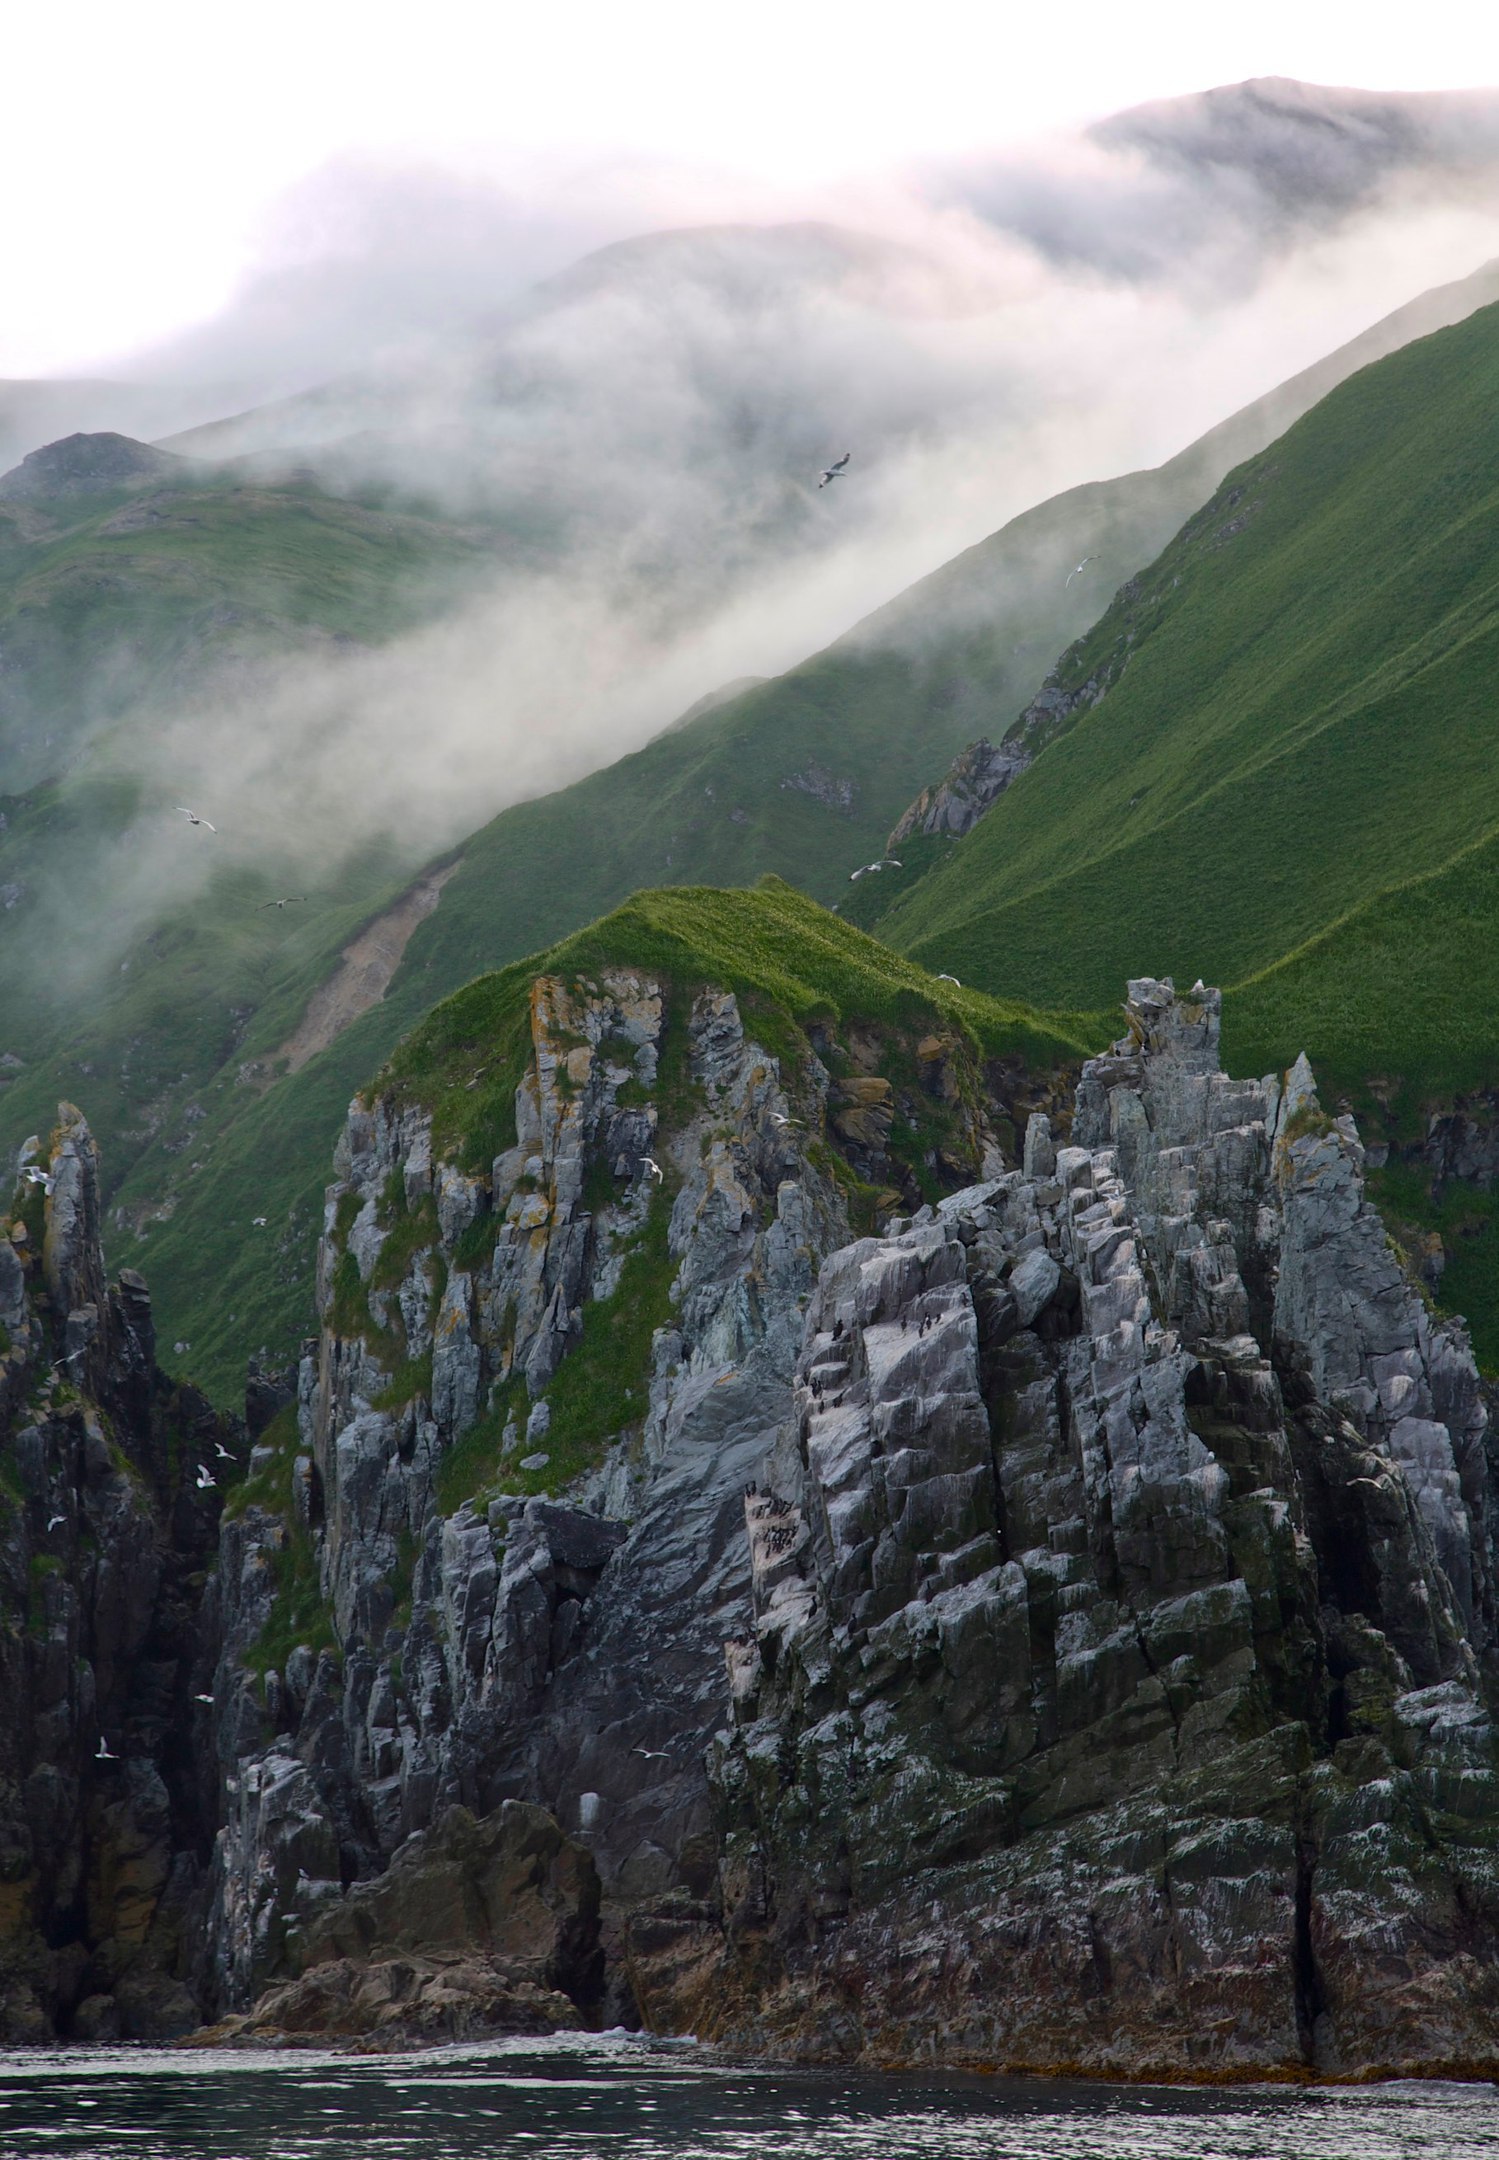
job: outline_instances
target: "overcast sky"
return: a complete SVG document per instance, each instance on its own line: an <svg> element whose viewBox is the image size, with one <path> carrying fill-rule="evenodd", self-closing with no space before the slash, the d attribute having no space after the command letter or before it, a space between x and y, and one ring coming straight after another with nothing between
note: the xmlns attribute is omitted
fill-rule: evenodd
<svg viewBox="0 0 1499 2160"><path fill-rule="evenodd" d="M106 366L214 316L269 257L317 250L318 173L351 160L498 182L542 213L516 268L531 276L610 228L604 195L617 192L617 225L831 211L882 172L935 154L990 150L1147 99L1270 73L1376 89L1462 88L1499 82L1499 11L1467 0L1426 0L1416 9L1350 0L1263 0L1232 10L1189 0L1085 0L1039 8L1030 0L765 0L734 10L705 0L420 0L258 0L254 7L189 0L73 0L66 8L7 9L0 184L8 211L0 230L0 375L78 372Z"/></svg>

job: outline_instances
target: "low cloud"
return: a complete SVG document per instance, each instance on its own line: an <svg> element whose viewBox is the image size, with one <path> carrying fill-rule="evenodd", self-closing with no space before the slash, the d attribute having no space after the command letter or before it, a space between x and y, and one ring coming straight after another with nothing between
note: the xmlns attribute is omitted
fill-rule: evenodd
<svg viewBox="0 0 1499 2160"><path fill-rule="evenodd" d="M728 183L636 170L611 191L574 176L499 189L438 174L340 169L290 204L267 266L222 321L139 365L143 378L238 379L278 401L173 444L268 479L310 466L334 489L383 489L490 535L495 569L424 628L368 652L317 653L144 706L73 749L84 775L128 770L149 806L112 863L108 935L78 910L48 932L110 957L211 860L165 843L173 802L200 803L222 828L213 860L277 856L324 866L386 834L413 864L512 802L561 784L635 746L724 680L779 671L1029 505L1074 484L1158 461L1414 294L1499 252L1490 181L1499 151L1499 99L1375 100L1290 86L1254 86L1139 112L999 164L881 178L796 207L821 214L773 224L704 225L695 210L751 209ZM852 451L847 478L819 491L819 466ZM628 236L644 205L677 230Z"/></svg>

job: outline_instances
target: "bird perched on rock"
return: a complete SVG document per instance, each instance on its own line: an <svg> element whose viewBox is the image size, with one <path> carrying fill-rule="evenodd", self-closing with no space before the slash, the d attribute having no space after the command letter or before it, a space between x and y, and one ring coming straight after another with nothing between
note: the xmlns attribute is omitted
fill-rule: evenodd
<svg viewBox="0 0 1499 2160"><path fill-rule="evenodd" d="M185 806L177 806L180 813L185 816L194 827L202 826L211 832L216 832L216 828L212 823Z"/></svg>
<svg viewBox="0 0 1499 2160"><path fill-rule="evenodd" d="M819 490L845 474L850 461L851 453L845 453L842 457L823 470L818 482Z"/></svg>
<svg viewBox="0 0 1499 2160"><path fill-rule="evenodd" d="M1085 556L1073 570L1069 573L1064 586L1069 586L1073 579L1083 571L1089 563L1098 559L1097 554L1090 554Z"/></svg>

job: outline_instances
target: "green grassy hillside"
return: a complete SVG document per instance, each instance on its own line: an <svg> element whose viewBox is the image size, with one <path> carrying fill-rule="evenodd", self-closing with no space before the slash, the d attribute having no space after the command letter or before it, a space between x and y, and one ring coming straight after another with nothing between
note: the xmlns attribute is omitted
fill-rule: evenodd
<svg viewBox="0 0 1499 2160"><path fill-rule="evenodd" d="M1126 974L1157 970L1239 984L1407 880L1441 870L1499 822L1499 766L1493 685L1499 638L1499 310L1489 309L1360 373L1227 482L1058 666L1060 688L1108 685L966 839L884 920L882 934L919 957L978 982L1085 1007L1113 1001ZM1488 1069L1488 1052L1455 1047L1444 968L1418 908L1402 916L1410 938L1399 975L1364 981L1350 996L1387 1005L1367 1032L1413 1087L1440 1093ZM1254 1036L1264 1060L1299 1049L1341 1064L1344 1021L1332 996L1303 1001L1291 1034L1262 1026Z"/></svg>
<svg viewBox="0 0 1499 2160"><path fill-rule="evenodd" d="M379 644L431 614L498 557L499 534L371 501L331 495L309 481L256 486L235 470L174 459L157 478L101 488L73 484L59 444L44 487L0 496L0 788L13 794L60 775L91 730L129 715L147 726L164 705L175 709L230 670L348 643Z"/></svg>

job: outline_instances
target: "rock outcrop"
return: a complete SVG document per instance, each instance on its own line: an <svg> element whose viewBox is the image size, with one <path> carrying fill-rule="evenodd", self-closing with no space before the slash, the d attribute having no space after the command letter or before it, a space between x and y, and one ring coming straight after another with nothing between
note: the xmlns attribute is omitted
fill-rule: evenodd
<svg viewBox="0 0 1499 2160"><path fill-rule="evenodd" d="M892 853L904 841L914 835L960 837L967 833L998 797L1032 761L1033 751L1010 737L997 746L982 737L959 753L940 781L922 790L894 827L886 842L886 853Z"/></svg>
<svg viewBox="0 0 1499 2160"><path fill-rule="evenodd" d="M602 1880L610 2014L634 2016L619 1951L623 1915L665 1894L711 1895L717 1870L703 1753L727 1712L722 1639L751 1620L741 1498L791 1410L791 1377L820 1260L848 1240L850 1198L897 1197L912 1173L891 1150L916 1108L873 1063L872 1037L848 1051L825 1032L790 1071L749 1035L734 997L708 988L685 1000L656 978L615 971L586 984L543 977L532 988L530 1053L515 1097L514 1141L486 1163L461 1167L435 1138L431 1113L389 1093L352 1109L318 1269L326 1327L303 1368L298 1418L266 1433L226 1523L218 1584L220 1765L226 1797L210 1926L211 2002L243 2015L268 1987L298 1974L318 1918L348 1885L376 1878L412 1834L455 1806L483 1817L509 1801L541 1805L590 1851ZM958 1044L921 1037L909 1051L921 1116L943 1135L924 1173L951 1184L973 1176L995 1144L957 1083ZM285 1635L286 1582L297 1579L320 1608L307 1640Z"/></svg>
<svg viewBox="0 0 1499 2160"><path fill-rule="evenodd" d="M249 2016L233 2017L197 2036L203 2044L264 2043L302 2036L367 2042L378 2047L468 2040L494 2033L543 2032L576 2025L580 2010L600 1994L602 1962L598 1941L599 1882L589 1853L562 1833L546 1810L510 1800L481 1822L457 1806L402 1845L385 1874L326 1904L313 1921L300 1950L298 1977L267 1989Z"/></svg>
<svg viewBox="0 0 1499 2160"><path fill-rule="evenodd" d="M963 2061L1127 2074L1218 2075L1492 2067L1499 2056L1499 1898L1493 1744L1484 1688L1493 1664L1492 1478L1478 1381L1460 1327L1432 1322L1363 1198L1357 1133L1318 1109L1308 1071L1242 1084L1217 1070L1218 994L1132 983L1129 1037L1084 1070L1070 1146L1032 1131L1026 1164L825 1261L796 1369L796 1411L746 1512L756 1620L726 1651L735 1720L714 1746L722 1906L642 1917L631 1933L632 1976L649 2019L748 2046L886 2062Z"/></svg>
<svg viewBox="0 0 1499 2160"><path fill-rule="evenodd" d="M108 1285L100 1246L97 1152L82 1115L64 1103L48 1150L28 1144L11 1210L0 1226L0 1693L0 2036L6 2043L53 2039L159 2039L194 2027L200 2014L190 1985L213 1822L213 1789L199 1769L209 1721L198 1695L211 1664L199 1627L203 1576L216 1551L219 1481L242 1441L241 1429L157 1369L147 1288L129 1271Z"/></svg>

